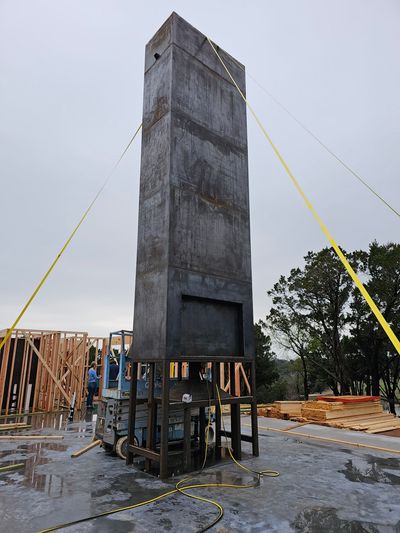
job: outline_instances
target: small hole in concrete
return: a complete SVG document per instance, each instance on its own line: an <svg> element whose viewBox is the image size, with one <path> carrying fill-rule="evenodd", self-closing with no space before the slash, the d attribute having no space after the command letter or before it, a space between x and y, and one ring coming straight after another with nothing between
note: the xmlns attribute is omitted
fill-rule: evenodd
<svg viewBox="0 0 400 533"><path fill-rule="evenodd" d="M155 60L158 60L160 58L160 54L156 53L154 55Z"/></svg>

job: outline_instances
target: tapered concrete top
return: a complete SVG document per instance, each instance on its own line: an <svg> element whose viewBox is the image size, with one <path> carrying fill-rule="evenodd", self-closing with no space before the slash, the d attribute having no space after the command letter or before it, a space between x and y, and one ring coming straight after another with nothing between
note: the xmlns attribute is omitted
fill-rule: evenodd
<svg viewBox="0 0 400 533"><path fill-rule="evenodd" d="M157 59L171 44L175 44L195 57L201 62L219 74L228 81L232 82L215 53L210 53L210 45L207 40L207 36L200 32L181 17L177 13L173 12L153 37L146 45L145 60L145 72L153 66ZM240 88L244 91L245 87L243 81L245 68L241 63L219 47L213 41L218 51Z"/></svg>

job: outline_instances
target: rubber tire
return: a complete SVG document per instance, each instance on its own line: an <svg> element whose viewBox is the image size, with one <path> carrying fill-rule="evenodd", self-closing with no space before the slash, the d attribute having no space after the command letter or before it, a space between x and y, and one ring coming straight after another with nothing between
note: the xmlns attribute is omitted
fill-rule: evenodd
<svg viewBox="0 0 400 533"><path fill-rule="evenodd" d="M116 448L115 450L117 454L121 459L126 460L127 457L127 453L128 437L126 436L119 438L116 444Z"/></svg>
<svg viewBox="0 0 400 533"><path fill-rule="evenodd" d="M105 452L109 453L113 453L113 446L110 444L103 442L102 441L102 446L105 451Z"/></svg>
<svg viewBox="0 0 400 533"><path fill-rule="evenodd" d="M214 430L212 426L210 426L209 431L208 444L211 445L214 443ZM207 427L209 426L206 426L205 431L205 437L207 434Z"/></svg>
<svg viewBox="0 0 400 533"><path fill-rule="evenodd" d="M115 451L116 453L121 459L126 460L127 456L128 435L123 437L120 437L117 442L115 447ZM135 435L134 439L134 443L137 447L139 443Z"/></svg>

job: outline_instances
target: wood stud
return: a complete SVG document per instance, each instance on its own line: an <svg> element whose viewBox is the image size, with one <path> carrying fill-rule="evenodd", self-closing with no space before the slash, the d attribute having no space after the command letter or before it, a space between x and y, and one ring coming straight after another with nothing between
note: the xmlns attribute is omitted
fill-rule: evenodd
<svg viewBox="0 0 400 533"><path fill-rule="evenodd" d="M26 406L30 412L48 412L68 408L73 394L76 393L76 409L80 410L86 397L87 375L90 362L90 348L95 347L96 354L101 354L101 362L105 356L108 348L108 340L101 337L89 337L87 332L19 329L14 331L0 352L0 410L3 415L23 414ZM100 375L100 391L103 382L102 369L103 364L99 364L98 371ZM8 330L0 330L0 339L4 338Z"/></svg>

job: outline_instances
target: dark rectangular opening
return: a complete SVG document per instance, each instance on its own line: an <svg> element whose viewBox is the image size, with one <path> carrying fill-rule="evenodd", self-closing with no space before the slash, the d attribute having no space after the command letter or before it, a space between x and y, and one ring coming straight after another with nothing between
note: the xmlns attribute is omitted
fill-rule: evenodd
<svg viewBox="0 0 400 533"><path fill-rule="evenodd" d="M226 301L203 298L187 295L182 295L181 316L180 355L185 357L204 356L214 357L221 356L230 356L234 357L243 356L243 329L242 304Z"/></svg>

